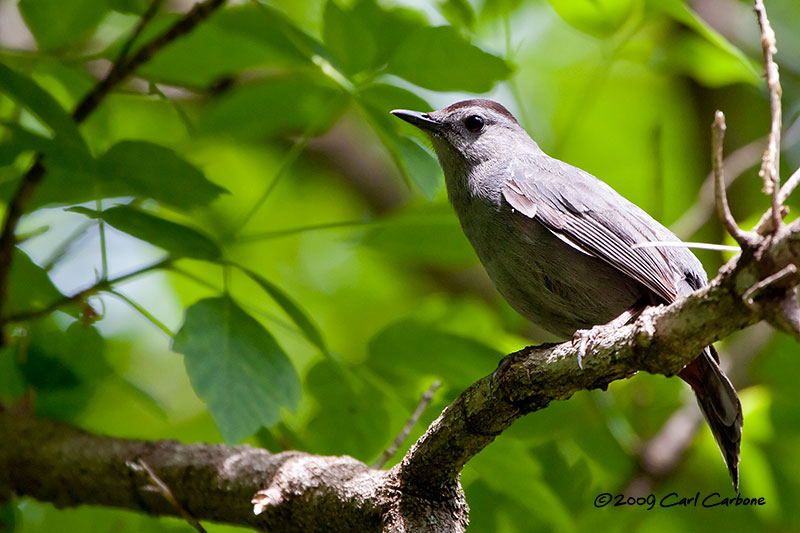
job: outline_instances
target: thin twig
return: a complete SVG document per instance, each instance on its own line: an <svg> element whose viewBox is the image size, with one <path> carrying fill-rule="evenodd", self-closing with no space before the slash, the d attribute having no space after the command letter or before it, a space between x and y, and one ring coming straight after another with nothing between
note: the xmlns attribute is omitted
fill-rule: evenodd
<svg viewBox="0 0 800 533"><path fill-rule="evenodd" d="M798 185L800 185L800 168L798 168L789 178L780 189L779 197L779 201L782 205L788 198Z"/></svg>
<svg viewBox="0 0 800 533"><path fill-rule="evenodd" d="M747 306L757 311L759 306L755 303L754 298L757 293L762 291L770 286L787 277L794 276L797 272L797 267L793 264L789 264L779 271L759 281L752 286L742 295L742 299Z"/></svg>
<svg viewBox="0 0 800 533"><path fill-rule="evenodd" d="M83 98L72 114L75 123L80 123L91 114L111 91L162 48L177 38L189 32L223 4L225 0L209 0L197 4L183 17L164 32L144 45L127 62L115 64L104 79L95 85L94 89ZM5 302L8 290L9 276L15 243L15 230L32 196L45 174L45 168L42 162L42 155L38 154L31 167L21 180L17 189L8 204L0 238L0 303Z"/></svg>
<svg viewBox="0 0 800 533"><path fill-rule="evenodd" d="M132 46L158 11L163 3L164 0L152 0L146 11L142 15L136 26L128 38L123 45L114 63L115 66L123 64L128 55Z"/></svg>
<svg viewBox="0 0 800 533"><path fill-rule="evenodd" d="M158 476L145 461L140 458L133 462L129 462L128 465L131 469L145 472L152 484L144 486L144 490L160 493L176 510L183 519L196 530L201 533L206 533L206 531L196 518L182 506L166 483L158 477Z"/></svg>
<svg viewBox="0 0 800 533"><path fill-rule="evenodd" d="M204 20L223 4L225 0L206 0L208 1L196 4L191 10L163 33L153 39L143 46L127 61L121 64L115 64L107 76L82 100L73 113L73 117L79 124L97 107L113 88L123 81L142 65L151 59L153 55L176 39L192 31L200 22Z"/></svg>
<svg viewBox="0 0 800 533"><path fill-rule="evenodd" d="M285 237L301 233L320 230L348 228L371 225L375 225L374 221L364 220L366 221L351 221L335 222L311 225L303 226L281 230L277 230L254 234L240 236L236 240L237 243L245 243L259 241L276 238Z"/></svg>
<svg viewBox="0 0 800 533"><path fill-rule="evenodd" d="M724 137L726 129L725 117L721 111L717 110L715 114L714 121L712 125L712 167L715 178L715 194L717 212L720 219L729 233L737 242L744 251L749 248L749 240L744 231L739 228L730 211L725 188L723 161L723 151Z"/></svg>
<svg viewBox="0 0 800 533"><path fill-rule="evenodd" d="M707 175L701 187L700 192L693 205L686 210L669 228L681 238L689 238L697 232L711 217L715 212L715 177L712 169ZM725 183L727 189L746 171L757 164L760 160L767 143L768 137L764 136L749 143L731 152L724 158L723 165L725 172ZM781 143L782 151L792 147L800 140L800 121L796 117L782 136ZM771 207L765 217L771 220ZM783 185L782 194L787 185Z"/></svg>
<svg viewBox="0 0 800 533"><path fill-rule="evenodd" d="M78 291L70 296L66 296L53 302L42 308L25 311L5 317L1 320L5 323L10 323L23 322L44 316L62 307L71 303L77 303L94 294L111 288L115 284L145 273L155 270L169 267L173 260L170 258L166 258L143 268L126 273L111 279L106 280L102 279L85 288Z"/></svg>
<svg viewBox="0 0 800 533"><path fill-rule="evenodd" d="M759 174L764 180L764 192L771 195L772 219L772 231L776 231L782 224L782 212L779 199L780 179L779 171L780 151L781 119L781 89L779 78L778 67L774 60L774 55L777 51L775 34L769 22L763 0L755 0L754 6L761 32L761 38L770 105L770 129L767 146L762 159L762 165Z"/></svg>
<svg viewBox="0 0 800 533"><path fill-rule="evenodd" d="M111 289L106 292L120 299L126 303L164 333L171 339L175 337L175 333L168 327L145 308L123 293L117 290Z"/></svg>
<svg viewBox="0 0 800 533"><path fill-rule="evenodd" d="M422 396L418 405L406 424L392 443L373 464L373 468L380 469L386 464L397 451L406 439L431 401L437 389L441 386L441 382L436 379Z"/></svg>

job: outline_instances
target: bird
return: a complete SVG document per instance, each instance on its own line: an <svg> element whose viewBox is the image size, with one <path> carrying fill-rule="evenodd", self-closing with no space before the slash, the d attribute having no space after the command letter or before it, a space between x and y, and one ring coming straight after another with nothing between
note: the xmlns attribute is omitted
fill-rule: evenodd
<svg viewBox="0 0 800 533"><path fill-rule="evenodd" d="M499 293L519 314L546 331L563 339L587 334L596 325L629 323L648 305L669 304L707 284L707 276L698 258L686 247L640 246L636 244L680 241L673 233L604 182L585 171L547 155L503 105L488 99L470 99L430 112L396 109L390 113L427 133L444 173L447 194L464 232ZM742 409L737 393L722 369L716 349L711 344L677 374L691 387L725 461L735 490L738 494L740 449L743 420Z"/></svg>

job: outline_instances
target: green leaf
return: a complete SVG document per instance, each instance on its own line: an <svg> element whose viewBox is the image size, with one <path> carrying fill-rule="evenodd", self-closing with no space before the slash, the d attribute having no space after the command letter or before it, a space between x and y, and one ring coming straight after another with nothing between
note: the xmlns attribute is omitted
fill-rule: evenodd
<svg viewBox="0 0 800 533"><path fill-rule="evenodd" d="M587 34L602 38L611 36L623 26L632 12L635 0L548 0L550 4L563 20L573 27Z"/></svg>
<svg viewBox="0 0 800 533"><path fill-rule="evenodd" d="M310 63L313 55L325 55L324 47L316 40L295 24L292 20L279 10L259 2L260 3L234 7L221 11L216 19L215 23L231 32L248 37L265 45L275 52L284 55L295 64Z"/></svg>
<svg viewBox="0 0 800 533"><path fill-rule="evenodd" d="M58 143L62 151L76 151L75 158L89 159L88 149L73 119L56 101L52 96L32 80L0 63L0 90L31 112L38 120L47 125L55 132L54 140Z"/></svg>
<svg viewBox="0 0 800 533"><path fill-rule="evenodd" d="M67 210L80 213L89 217L103 220L113 227L119 230L165 250L173 257L187 257L196 259L213 261L221 257L222 253L218 245L207 236L197 230L156 216L128 205L123 205L110 208L103 211L96 211L83 207L74 207Z"/></svg>
<svg viewBox="0 0 800 533"><path fill-rule="evenodd" d="M456 269L475 264L477 259L474 251L466 238L450 205L443 203L429 203L394 214L378 224L371 225L364 236L363 243L389 257L415 265L433 265L446 269Z"/></svg>
<svg viewBox="0 0 800 533"><path fill-rule="evenodd" d="M475 13L470 3L466 0L441 0L438 4L440 10L445 17L452 25L462 27L472 31L475 25L476 19Z"/></svg>
<svg viewBox="0 0 800 533"><path fill-rule="evenodd" d="M276 285L254 272L245 268L240 266L239 268L258 284L286 313L304 334L308 341L320 349L323 353L327 353L328 351L325 341L321 333L305 311L291 299L289 295Z"/></svg>
<svg viewBox="0 0 800 533"><path fill-rule="evenodd" d="M725 61L729 65L724 69L729 72L733 70L738 70L740 74L739 80L754 85L761 83L761 71L757 64L746 56L742 51L732 44L697 15L681 0L647 0L647 7L657 12L665 13L676 21L692 30L698 35L719 49L722 54L717 56L715 61ZM708 66L704 59L702 65ZM739 64L730 66L731 62Z"/></svg>
<svg viewBox="0 0 800 533"><path fill-rule="evenodd" d="M381 450L390 437L390 418L384 405L384 394L367 381L359 378L352 370L330 359L318 363L310 369L305 379L306 393L316 400L317 408L307 427L307 439L311 452L322 454L347 454L365 461L375 457Z"/></svg>
<svg viewBox="0 0 800 533"><path fill-rule="evenodd" d="M111 9L118 11L122 13L127 13L139 15L143 14L147 9L152 0L149 2L146 0L108 0L108 4Z"/></svg>
<svg viewBox="0 0 800 533"><path fill-rule="evenodd" d="M495 0L484 2L481 11L481 17L490 20L511 15L512 12L519 8L522 3L522 0Z"/></svg>
<svg viewBox="0 0 800 533"><path fill-rule="evenodd" d="M174 338L172 350L184 354L185 365L194 390L206 403L225 441L233 444L254 433L262 426L273 426L279 419L281 406L296 408L300 394L299 378L287 356L275 339L261 324L251 317L227 296L202 300L187 308L184 323Z"/></svg>
<svg viewBox="0 0 800 533"><path fill-rule="evenodd" d="M202 131L216 135L224 133L246 138L258 138L304 132L317 133L325 130L343 111L346 100L341 90L320 75L283 75L242 86L228 92L216 101L197 127Z"/></svg>
<svg viewBox="0 0 800 533"><path fill-rule="evenodd" d="M541 466L532 457L525 444L511 439L499 439L471 461L470 465L482 480L505 497L525 507L538 524L547 525L546 530L559 531L578 531L570 511L553 490L542 478Z"/></svg>
<svg viewBox="0 0 800 533"><path fill-rule="evenodd" d="M465 388L478 379L494 370L504 354L472 339L440 331L430 325L411 320L401 320L387 327L372 338L369 343L369 353L367 364L382 377L393 383L416 382L421 376L437 376L447 385L457 390Z"/></svg>
<svg viewBox="0 0 800 533"><path fill-rule="evenodd" d="M209 181L200 170L182 158L174 151L163 146L143 141L122 141L111 147L98 161L100 175L103 179L99 184L101 197L131 195L154 199L182 209L186 209L208 204L226 190Z"/></svg>
<svg viewBox="0 0 800 533"><path fill-rule="evenodd" d="M8 298L4 308L10 313L43 308L52 303L65 297L53 284L46 271L32 261L28 255L19 248L15 248L11 267Z"/></svg>
<svg viewBox="0 0 800 533"><path fill-rule="evenodd" d="M392 109L403 108L415 110L429 110L431 105L407 90L384 84L374 84L361 91L357 95L376 130L402 172L410 181L416 184L428 199L432 200L442 183L442 171L436 159L423 143L428 141L424 134L413 128L409 127L388 112Z"/></svg>
<svg viewBox="0 0 800 533"><path fill-rule="evenodd" d="M438 91L462 91L480 93L487 92L499 81L508 78L512 71L502 58L487 53L471 44L451 26L421 28L408 37L397 50L391 59L388 66L389 72L427 89Z"/></svg>
<svg viewBox="0 0 800 533"><path fill-rule="evenodd" d="M394 140L393 149L397 152L401 167L405 175L410 177L420 188L424 195L431 201L442 184L442 170L433 154L415 137L401 135Z"/></svg>
<svg viewBox="0 0 800 533"><path fill-rule="evenodd" d="M95 393L100 382L113 373L105 358L105 341L94 326L88 326L79 321L75 321L63 332L50 321L36 321L30 325L27 337L24 357L18 367L28 386L36 388L36 413L41 415L70 421L82 409Z"/></svg>
<svg viewBox="0 0 800 533"><path fill-rule="evenodd" d="M360 21L361 26L371 31L376 47L374 60L376 65L382 65L388 62L399 46L418 30L427 26L424 16L418 12L411 9L401 7L385 8L373 0L358 0L349 12L350 16Z"/></svg>
<svg viewBox="0 0 800 533"><path fill-rule="evenodd" d="M742 82L747 83L754 83L753 72L748 65L723 48L696 34L687 32L670 40L666 48L666 53L663 59L669 68L679 73L688 75L704 85L715 88Z"/></svg>
<svg viewBox="0 0 800 533"><path fill-rule="evenodd" d="M411 91L392 85L379 83L369 85L358 92L356 96L369 113L369 118L379 126L384 132L394 132L398 133L412 131L418 131L419 139L423 139L427 136L418 130L406 128L403 122L388 112L394 109L405 109L421 111L431 111L431 106L428 102Z"/></svg>
<svg viewBox="0 0 800 533"><path fill-rule="evenodd" d="M20 0L19 5L20 12L27 25L40 47L47 50L57 49L74 43L84 38L97 27L109 9L105 0Z"/></svg>
<svg viewBox="0 0 800 533"><path fill-rule="evenodd" d="M4 122L0 119L0 127L5 128L7 135L3 142L4 153L0 158L0 167L5 159L7 164L11 162L21 153L27 151L33 151L40 152L46 156L45 162L47 166L57 165L71 171L79 171L94 168L95 161L86 150L75 149L74 143L63 143L64 136L57 136L54 140L30 131L15 123Z"/></svg>
<svg viewBox="0 0 800 533"><path fill-rule="evenodd" d="M144 65L137 73L143 77L158 82L203 89L226 77L234 76L249 69L271 67L295 68L299 63L309 62L286 37L282 38L270 20L255 6L237 6L230 9L221 10L188 35L171 43ZM121 43L117 43L106 51L107 56L114 57ZM252 27L261 21L257 31Z"/></svg>
<svg viewBox="0 0 800 533"><path fill-rule="evenodd" d="M375 66L376 50L376 44L371 31L350 11L345 11L337 5L334 0L327 0L323 15L323 40L338 65L346 74L354 74L366 70Z"/></svg>
<svg viewBox="0 0 800 533"><path fill-rule="evenodd" d="M19 359L20 355L15 346L10 346L8 342L0 351L0 401L10 405L17 402L24 394L26 387L25 381L19 366Z"/></svg>

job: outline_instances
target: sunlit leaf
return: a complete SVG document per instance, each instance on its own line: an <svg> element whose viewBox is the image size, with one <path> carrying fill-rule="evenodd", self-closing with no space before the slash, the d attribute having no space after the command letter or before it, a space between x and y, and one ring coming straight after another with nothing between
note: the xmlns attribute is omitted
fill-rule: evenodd
<svg viewBox="0 0 800 533"><path fill-rule="evenodd" d="M201 131L218 135L222 133L247 138L257 138L280 134L324 131L343 110L345 101L340 90L321 76L287 75L262 80L244 85L228 92L217 100L209 110L199 125Z"/></svg>
<svg viewBox="0 0 800 533"><path fill-rule="evenodd" d="M87 36L90 31L94 30L108 11L108 6L106 0L71 0L67 1L59 0L20 0L19 5L20 12L26 23L36 39L40 47L44 49L56 49L72 44Z"/></svg>
<svg viewBox="0 0 800 533"><path fill-rule="evenodd" d="M46 271L32 261L28 255L19 248L15 248L11 267L8 299L4 306L7 311L13 313L43 308L54 302L64 298L63 294L54 286Z"/></svg>
<svg viewBox="0 0 800 533"><path fill-rule="evenodd" d="M348 15L359 20L362 27L369 29L376 44L375 55L375 64L383 64L390 60L398 47L410 38L418 30L427 26L425 19L419 12L403 7L396 7L386 8L375 0L358 0L352 7Z"/></svg>
<svg viewBox="0 0 800 533"><path fill-rule="evenodd" d="M73 119L56 101L53 97L32 80L0 63L0 90L23 106L44 124L50 127L54 133L52 141L49 145L58 159L55 163L62 164L67 163L68 168L73 168L91 165L91 158L88 153L88 149Z"/></svg>
<svg viewBox="0 0 800 533"><path fill-rule="evenodd" d="M295 409L300 395L299 378L287 356L275 339L261 324L251 317L227 296L202 300L187 308L184 322L174 339L172 347L174 351L184 354L184 362L194 390L206 403L225 441L235 443L254 433L262 426L273 426L279 419L281 406Z"/></svg>
<svg viewBox="0 0 800 533"><path fill-rule="evenodd" d="M548 0L550 4L563 20L575 28L588 34L599 37L605 37L614 34L626 22L634 7L636 0Z"/></svg>
<svg viewBox="0 0 800 533"><path fill-rule="evenodd" d="M222 253L218 245L207 236L197 230L156 216L128 205L123 205L110 208L103 211L96 211L82 207L75 207L68 210L80 213L92 218L103 220L113 227L165 250L175 257L187 257L204 260L214 260L221 257Z"/></svg>
<svg viewBox="0 0 800 533"><path fill-rule="evenodd" d="M742 82L754 82L752 67L726 49L695 33L686 33L671 40L666 47L666 54L664 58L666 66L678 72L687 74L704 85L711 87L719 87Z"/></svg>
<svg viewBox="0 0 800 533"><path fill-rule="evenodd" d="M450 23L454 25L463 27L470 30L474 29L476 18L474 10L467 0L441 0L438 5L440 10Z"/></svg>
<svg viewBox="0 0 800 533"><path fill-rule="evenodd" d="M221 187L207 180L201 171L167 147L141 141L123 141L113 146L97 160L102 178L100 189L107 191L106 195L125 195L124 191L136 196L158 200L179 208L190 208L208 204L225 190Z"/></svg>
<svg viewBox="0 0 800 533"><path fill-rule="evenodd" d="M715 57L714 61L723 61L727 64L723 71L727 72L729 77L731 71L739 71L739 81L755 84L760 83L760 70L755 62L749 58L742 51L732 44L700 17L685 3L681 0L649 0L646 5L654 11L664 13L671 17L678 22L693 30L698 35L720 50L720 54L704 54L707 59L712 55ZM710 67L719 72L719 68L703 60L702 64ZM718 77L715 81L719 82Z"/></svg>
<svg viewBox="0 0 800 533"><path fill-rule="evenodd" d="M148 2L147 0L108 0L108 4L110 8L123 13L142 14L152 2Z"/></svg>
<svg viewBox="0 0 800 533"><path fill-rule="evenodd" d="M225 78L248 69L272 67L288 67L297 65L302 58L291 41L276 34L276 27L264 23L259 26L260 34L251 28L260 20L265 23L262 11L251 5L222 10L187 36L173 42L140 69L139 74L148 79L159 82L198 88L205 88ZM110 49L108 55L114 55L114 49Z"/></svg>
<svg viewBox="0 0 800 533"><path fill-rule="evenodd" d="M445 27L425 27L411 34L397 50L391 59L388 66L389 71L420 86L437 91L465 91L479 93L488 92L498 81L508 78L512 71L503 59L490 54L471 44L453 28Z"/></svg>
<svg viewBox="0 0 800 533"><path fill-rule="evenodd" d="M325 6L323 18L324 22L324 28L323 35L325 44L344 72L351 74L360 72L375 65L376 47L373 36L369 29L362 24L359 18L354 16L351 12L343 10L334 0L328 0Z"/></svg>

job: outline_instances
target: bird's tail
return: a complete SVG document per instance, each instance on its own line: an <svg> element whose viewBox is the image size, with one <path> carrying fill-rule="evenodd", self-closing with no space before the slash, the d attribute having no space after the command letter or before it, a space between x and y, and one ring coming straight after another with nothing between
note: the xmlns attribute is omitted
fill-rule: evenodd
<svg viewBox="0 0 800 533"><path fill-rule="evenodd" d="M719 366L719 358L712 345L704 350L703 354L689 364L679 373L680 377L690 385L696 394L696 398L727 465L735 489L738 494L739 476L738 468L740 457L740 447L743 418L741 406L738 396L730 381Z"/></svg>

